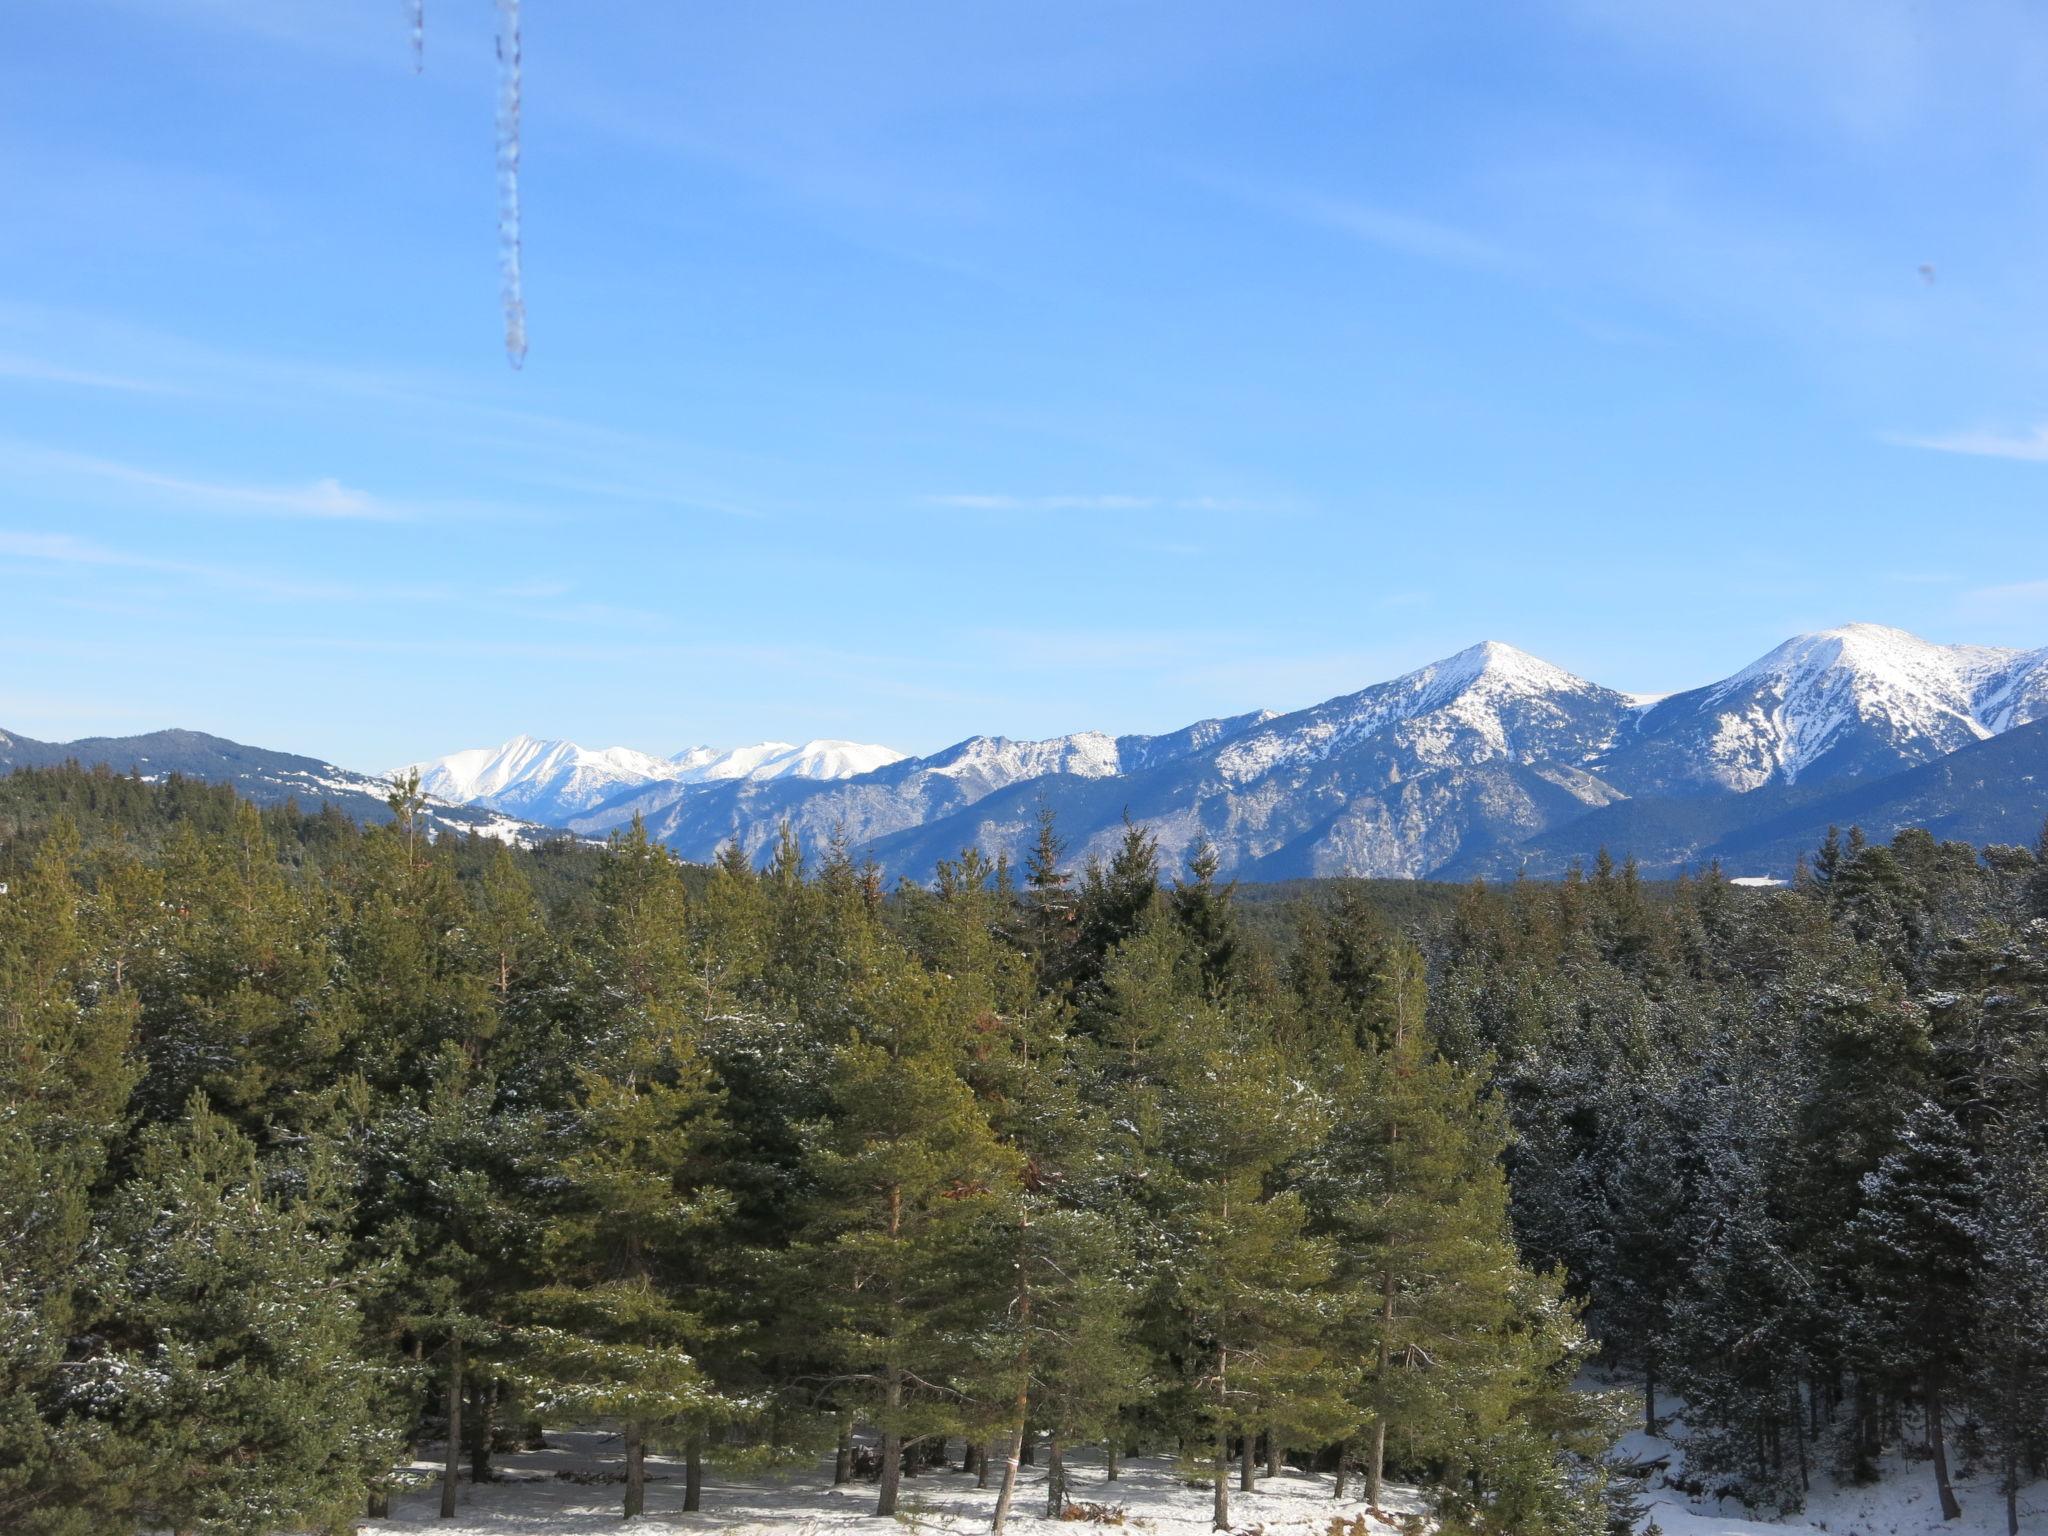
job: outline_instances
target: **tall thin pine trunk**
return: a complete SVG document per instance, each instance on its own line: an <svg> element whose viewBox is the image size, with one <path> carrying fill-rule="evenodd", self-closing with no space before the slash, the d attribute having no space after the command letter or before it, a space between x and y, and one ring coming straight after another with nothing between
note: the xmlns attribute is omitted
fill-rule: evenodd
<svg viewBox="0 0 2048 1536"><path fill-rule="evenodd" d="M833 1482L836 1487L850 1482L852 1470L852 1417L850 1413L841 1413L838 1422L838 1436L835 1457Z"/></svg>
<svg viewBox="0 0 2048 1536"><path fill-rule="evenodd" d="M1025 1435L1025 1423L1028 1410L1028 1393L1021 1393L1007 1454L1004 1461L992 1522L992 1531L999 1534L1003 1531L1014 1496Z"/></svg>
<svg viewBox="0 0 2048 1536"><path fill-rule="evenodd" d="M693 1427L686 1440L686 1475L684 1512L696 1512L700 1510L703 1479L703 1457L704 1437L702 1429Z"/></svg>
<svg viewBox="0 0 2048 1536"><path fill-rule="evenodd" d="M1275 1426L1269 1424L1266 1431L1266 1475L1270 1478L1277 1477L1280 1471L1283 1454Z"/></svg>
<svg viewBox="0 0 2048 1536"><path fill-rule="evenodd" d="M885 1369L885 1426L881 1439L881 1458L877 1517L893 1516L896 1512L902 1471L902 1440L898 1424L903 1395L902 1369L892 1362Z"/></svg>
<svg viewBox="0 0 2048 1536"><path fill-rule="evenodd" d="M470 1391L471 1411L468 1430L472 1483L487 1483L491 1478L492 1441L495 1425L496 1383L488 1377L474 1377Z"/></svg>
<svg viewBox="0 0 2048 1536"><path fill-rule="evenodd" d="M645 1489L644 1429L639 1421L627 1421L624 1430L626 1465L626 1479L622 1513L627 1520L635 1518L644 1512Z"/></svg>
<svg viewBox="0 0 2048 1536"><path fill-rule="evenodd" d="M1028 1202L1019 1218L1019 1256L1015 1305L1019 1337L1022 1341L1017 1360L1017 1384L1009 1451L1004 1464L992 1521L992 1533L1001 1536L1010 1510L1023 1454L1030 1402L1030 1342L1032 1315L1032 1296L1028 1255L1025 1251L1030 1223Z"/></svg>
<svg viewBox="0 0 2048 1536"><path fill-rule="evenodd" d="M1214 1450L1212 1529L1228 1530L1230 1525L1229 1506L1229 1461L1227 1433L1220 1426L1216 1434Z"/></svg>
<svg viewBox="0 0 2048 1536"><path fill-rule="evenodd" d="M1248 1493L1255 1491L1255 1437L1247 1426L1241 1434L1239 1455L1240 1465L1239 1485L1240 1491Z"/></svg>
<svg viewBox="0 0 2048 1536"><path fill-rule="evenodd" d="M1348 1466L1349 1444L1348 1440L1339 1442L1337 1449L1337 1462L1335 1474L1333 1497L1340 1501L1344 1496Z"/></svg>
<svg viewBox="0 0 2048 1536"><path fill-rule="evenodd" d="M1377 1363L1377 1383L1381 1405L1375 1416L1371 1448L1366 1467L1368 1506L1375 1515L1379 1514L1383 1478L1386 1435L1385 1406L1388 1380L1391 1370L1391 1340L1395 1311L1396 1278L1391 1268L1383 1272L1381 1324Z"/></svg>
<svg viewBox="0 0 2048 1536"><path fill-rule="evenodd" d="M1944 1409L1938 1382L1930 1380L1926 1392L1928 1439L1934 1465L1941 1510L1944 1521L1960 1519L1962 1510L1951 1483L1943 1425Z"/></svg>
<svg viewBox="0 0 2048 1536"><path fill-rule="evenodd" d="M1059 1519L1066 1506L1066 1477L1061 1437L1055 1432L1049 1441L1046 1510L1046 1518Z"/></svg>
<svg viewBox="0 0 2048 1536"><path fill-rule="evenodd" d="M456 1515L457 1489L462 1443L463 1353L461 1338L457 1336L450 1340L450 1360L447 1399L449 1417L446 1462L441 1490L439 1516L442 1520L452 1518Z"/></svg>

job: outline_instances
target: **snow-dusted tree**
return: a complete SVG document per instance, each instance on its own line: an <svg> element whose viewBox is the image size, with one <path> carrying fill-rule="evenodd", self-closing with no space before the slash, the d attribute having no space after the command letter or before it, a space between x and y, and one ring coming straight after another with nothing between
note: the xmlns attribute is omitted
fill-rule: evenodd
<svg viewBox="0 0 2048 1536"><path fill-rule="evenodd" d="M186 1531L265 1536L284 1528L328 1525L360 1510L364 1490L399 1451L400 1431L385 1418L378 1369L361 1356L360 1281L351 1273L342 1194L325 1159L316 1156L293 1170L297 1196L272 1193L252 1144L195 1095L180 1123L146 1131L131 1180L111 1205L104 1259L92 1276L95 1348L70 1369L66 1398L76 1412L102 1423L130 1460L127 1500L142 1523Z"/></svg>
<svg viewBox="0 0 2048 1536"><path fill-rule="evenodd" d="M2017 1536L2020 1529L2019 1491L2048 1461L2048 1139L2040 1126L2015 1126L2002 1141L1986 1169L1985 1229L1979 1283L1971 1398L1989 1441L2006 1507L2008 1536Z"/></svg>
<svg viewBox="0 0 2048 1536"><path fill-rule="evenodd" d="M1863 1290L1858 1344L1866 1370L1920 1396L1942 1515L1953 1520L1962 1512L1951 1482L1946 1440L1946 1416L1951 1389L1962 1379L1973 1326L1977 1269L1982 1259L1984 1190L1978 1161L1951 1114L1933 1101L1925 1101L1909 1115L1895 1146L1863 1182L1863 1202L1850 1230Z"/></svg>

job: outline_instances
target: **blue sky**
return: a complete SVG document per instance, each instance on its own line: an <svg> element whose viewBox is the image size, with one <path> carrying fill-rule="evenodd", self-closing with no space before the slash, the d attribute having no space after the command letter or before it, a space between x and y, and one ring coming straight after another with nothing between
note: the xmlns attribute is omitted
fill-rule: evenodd
<svg viewBox="0 0 2048 1536"><path fill-rule="evenodd" d="M369 768L526 732L648 748L841 735L925 751L974 731L1162 730L1208 714L1305 704L1496 637L1616 687L1661 692L1723 675L1792 632L1861 617L1949 639L2048 644L2048 11L2030 3L1340 0L1034 0L1030 5L526 0L523 231L531 354L516 374L500 350L490 4L427 0L425 71L415 76L401 0L23 0L0 55L0 727L49 739L181 724Z"/></svg>

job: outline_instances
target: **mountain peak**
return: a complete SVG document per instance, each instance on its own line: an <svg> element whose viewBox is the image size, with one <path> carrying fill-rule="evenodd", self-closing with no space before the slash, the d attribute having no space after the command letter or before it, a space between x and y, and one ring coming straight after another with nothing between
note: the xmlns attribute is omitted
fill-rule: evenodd
<svg viewBox="0 0 2048 1536"><path fill-rule="evenodd" d="M1418 671L1413 677L1427 676L1440 685L1461 689L1484 681L1515 693L1547 693L1585 690L1593 685L1557 666L1505 642L1489 639L1478 643Z"/></svg>

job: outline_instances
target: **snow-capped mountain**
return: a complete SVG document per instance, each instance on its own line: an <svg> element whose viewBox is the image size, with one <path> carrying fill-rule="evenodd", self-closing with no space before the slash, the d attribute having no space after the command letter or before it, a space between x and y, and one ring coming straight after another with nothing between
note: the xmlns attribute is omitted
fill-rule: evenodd
<svg viewBox="0 0 2048 1536"><path fill-rule="evenodd" d="M496 809L559 821L626 788L668 779L672 765L666 760L628 748L586 749L568 741L540 740L522 734L497 747L470 749L410 766L420 772L423 791L458 804L482 804Z"/></svg>
<svg viewBox="0 0 2048 1536"><path fill-rule="evenodd" d="M641 810L653 833L689 858L708 858L729 841L762 854L785 819L812 849L839 837L892 872L919 877L969 844L1022 856L1042 803L1053 806L1075 859L1108 850L1128 814L1154 832L1170 865L1204 837L1216 845L1226 870L1251 879L1336 874L1416 876L1515 869L1524 857L1590 857L1598 845L1576 846L1575 824L1646 839L1645 858L1668 868L1700 853L1691 834L1710 824L1724 834L1744 812L1654 814L1658 805L1742 800L1761 788L1806 789L1898 773L2048 714L2048 653L1937 645L1879 626L1853 625L1791 640L1724 681L1668 697L1639 697L1598 685L1501 642L1486 642L1406 675L1287 715L1259 712L1152 737L1085 732L1033 742L985 736L838 781L659 785L603 801L571 824L593 834ZM1768 797L1754 798L1756 816L1782 808Z"/></svg>
<svg viewBox="0 0 2048 1536"><path fill-rule="evenodd" d="M906 754L884 746L832 739L817 739L798 745L774 741L730 750L701 746L688 749L668 760L674 783L705 783L731 779L762 781L787 777L814 780L839 780L868 773L903 758Z"/></svg>
<svg viewBox="0 0 2048 1536"><path fill-rule="evenodd" d="M1248 781L1287 763L1307 764L1335 757L1363 742L1393 733L1419 764L1441 767L1490 761L1583 761L1608 744L1635 707L1630 696L1597 686L1502 642L1487 641L1392 681L1272 721L1264 728L1239 739L1218 755L1217 769L1227 780Z"/></svg>
<svg viewBox="0 0 2048 1536"><path fill-rule="evenodd" d="M1793 638L1722 682L1662 699L1644 711L1633 735L1620 743L1603 767L1629 791L1749 791L1773 783L1791 784L1898 771L2039 718L2048 710L2048 652L1931 643L1902 630L1871 624L1855 624Z"/></svg>
<svg viewBox="0 0 2048 1536"><path fill-rule="evenodd" d="M1205 838L1236 877L1551 875L1605 847L1664 873L1713 857L1766 862L1735 873L1782 876L1834 819L1883 837L1908 815L1963 833L2029 837L2048 809L2048 651L1935 644L1894 628L1857 624L1792 638L1723 681L1653 699L1613 691L1500 642L1485 642L1389 681L1283 715L1261 710L1148 736L1085 731L1035 741L978 735L921 758L844 740L691 749L669 756L524 737L419 763L435 824L536 841L555 825L595 838L642 814L652 834L689 859L709 859L729 842L762 857L785 820L814 852L837 840L892 874L919 878L969 845L1021 859L1049 805L1074 863L1110 850L1128 816L1154 833L1169 871ZM189 732L55 745L0 734L0 769L75 759L153 775L174 772L234 783L258 800L330 801L366 819L383 817L384 779Z"/></svg>
<svg viewBox="0 0 2048 1536"><path fill-rule="evenodd" d="M389 778L342 768L322 760L255 747L189 730L167 730L133 736L89 738L63 743L48 743L0 732L0 771L78 763L159 781L174 775L232 786L246 798L262 806L294 801L309 812L329 803L359 821L388 821ZM430 794L421 816L433 833L479 834L522 846L534 846L563 834L558 829L482 806L461 805Z"/></svg>
<svg viewBox="0 0 2048 1536"><path fill-rule="evenodd" d="M624 747L589 749L564 740L540 740L522 734L499 746L466 750L415 764L426 792L456 804L481 806L564 825L612 801L630 803L620 822L642 805L646 792L736 780L767 781L788 777L809 780L836 780L871 772L903 756L889 748L845 741L817 740L799 745L776 741L728 750L697 746L666 758Z"/></svg>

